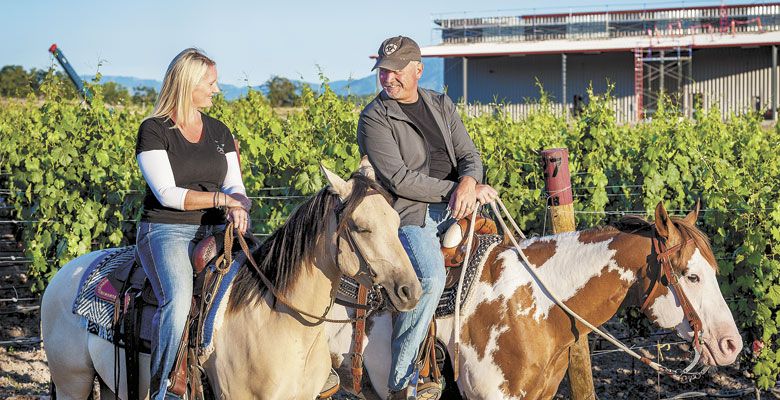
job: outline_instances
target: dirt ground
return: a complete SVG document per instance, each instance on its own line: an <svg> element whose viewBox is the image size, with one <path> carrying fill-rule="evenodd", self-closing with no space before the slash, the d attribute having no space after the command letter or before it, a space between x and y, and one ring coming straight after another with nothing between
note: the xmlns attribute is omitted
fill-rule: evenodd
<svg viewBox="0 0 780 400"><path fill-rule="evenodd" d="M596 394L598 399L657 399L708 398L765 399L780 398L777 391L762 392L758 398L747 371L748 362L744 362L710 371L707 375L696 381L684 384L667 377L659 377L649 368L621 353L612 351L611 345L596 340L591 336L593 376ZM33 399L48 399L48 387L49 375L44 353L39 340L39 319L37 298L26 289L27 281L20 267L1 266L0 271L0 399L28 400ZM649 356L656 356L657 344L680 342L676 336L668 334L626 340L627 345L639 347L639 351ZM678 343L662 348L665 363L674 368L683 368L689 359L686 344ZM607 329L617 337L627 337L627 329L620 323L614 320L606 324ZM564 379L555 399L570 399L568 384ZM343 391L333 398L340 400L356 399ZM446 391L444 399L460 397L453 391ZM377 399L366 385L366 399ZM10 301L15 297L20 300L16 302ZM342 374L343 383L348 378Z"/></svg>
<svg viewBox="0 0 780 400"><path fill-rule="evenodd" d="M597 397L601 399L662 399L702 397L752 399L757 398L751 382L739 365L723 367L711 372L701 379L684 385L666 377L658 378L654 372L645 366L635 363L621 353L608 353L594 347L592 359L593 374ZM37 339L8 345L8 341L38 337L38 316L36 312L13 315L1 314L0 341L4 342L0 349L0 399L26 400L31 399L48 399L48 384L49 376L44 353ZM667 363L678 368L684 366L686 358L685 345L674 345L665 351ZM565 379L555 399L570 399L568 385ZM647 339L628 342L634 345L654 345ZM354 399L355 397L342 392L335 399ZM660 341L676 341L671 337L658 337ZM765 392L761 398L780 398ZM367 399L376 399L368 388ZM446 398L457 397L450 392Z"/></svg>

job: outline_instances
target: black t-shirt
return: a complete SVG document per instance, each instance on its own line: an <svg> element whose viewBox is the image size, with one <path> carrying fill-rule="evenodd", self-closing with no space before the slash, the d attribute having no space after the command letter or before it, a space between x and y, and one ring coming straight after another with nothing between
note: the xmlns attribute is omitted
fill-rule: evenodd
<svg viewBox="0 0 780 400"><path fill-rule="evenodd" d="M171 129L174 125L173 120L160 118L151 118L143 121L139 128L135 154L151 150L165 150L172 168L176 186L196 191L213 192L220 191L227 172L227 162L225 154L236 150L233 138L228 128L221 122L202 113L203 133L199 142L193 143L186 140L178 128ZM147 190L144 200L141 221L164 223L203 225L213 225L226 223L224 212L216 208L186 211L165 207L158 201L147 184Z"/></svg>
<svg viewBox="0 0 780 400"><path fill-rule="evenodd" d="M428 175L434 178L444 180L457 181L458 177L457 172L453 166L447 152L446 145L442 133L431 112L422 99L418 97L417 102L408 104L398 103L403 111L416 127L419 133L421 133L427 144L430 158L429 169Z"/></svg>

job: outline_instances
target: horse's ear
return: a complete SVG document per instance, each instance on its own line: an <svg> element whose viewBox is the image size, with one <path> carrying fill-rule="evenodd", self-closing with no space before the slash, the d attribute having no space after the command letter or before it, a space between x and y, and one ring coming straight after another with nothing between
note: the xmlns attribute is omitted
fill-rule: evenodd
<svg viewBox="0 0 780 400"><path fill-rule="evenodd" d="M668 245L672 242L676 242L679 235L678 231L668 214L662 202L659 202L655 211L655 225L659 236L665 239Z"/></svg>
<svg viewBox="0 0 780 400"><path fill-rule="evenodd" d="M376 180L375 172L373 167L365 154L361 159L358 171L363 175L372 180Z"/></svg>
<svg viewBox="0 0 780 400"><path fill-rule="evenodd" d="M329 170L321 163L320 166L321 170L324 174L329 182L329 191L339 196L341 200L345 199L350 195L352 190L352 186L351 182L344 181L341 177L334 173Z"/></svg>
<svg viewBox="0 0 780 400"><path fill-rule="evenodd" d="M700 199L697 199L694 210L691 211L684 219L685 222L693 226L694 226L698 218L698 217L700 210Z"/></svg>

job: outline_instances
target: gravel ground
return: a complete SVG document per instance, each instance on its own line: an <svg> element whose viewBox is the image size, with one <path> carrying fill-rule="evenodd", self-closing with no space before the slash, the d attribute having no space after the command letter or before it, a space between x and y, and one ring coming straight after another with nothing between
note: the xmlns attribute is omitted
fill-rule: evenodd
<svg viewBox="0 0 780 400"><path fill-rule="evenodd" d="M597 399L663 399L680 398L721 398L754 399L758 398L748 374L746 362L713 370L699 380L685 384L668 377L660 377L649 368L621 353L612 351L611 345L593 339L591 334L593 374ZM21 301L17 302L0 302L0 399L48 399L48 387L49 375L44 353L39 342L39 316L35 301ZM626 344L637 347L646 355L656 357L658 343L673 343L662 349L663 361L673 368L683 368L689 359L688 346L671 334L627 339ZM0 292L0 299L14 297L22 298L36 297L25 291L26 279L18 268L3 267L0 271L0 288L23 288L16 293L7 291ZM606 324L607 329L616 337L627 337L628 332L625 326L614 319ZM568 383L564 380L555 399L570 399ZM333 398L341 400L357 398L343 391ZM366 383L364 399L377 399ZM780 398L772 392L763 392L760 398L765 399ZM445 398L457 398L457 392L447 391ZM349 379L347 371L340 371L343 383Z"/></svg>

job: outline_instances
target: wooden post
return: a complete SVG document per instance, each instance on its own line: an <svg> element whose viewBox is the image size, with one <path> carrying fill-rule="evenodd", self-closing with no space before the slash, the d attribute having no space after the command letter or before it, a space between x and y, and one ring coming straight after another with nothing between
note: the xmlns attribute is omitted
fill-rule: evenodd
<svg viewBox="0 0 780 400"><path fill-rule="evenodd" d="M571 185L571 181L568 163L568 149L562 148L544 150L541 154L551 218L554 233L575 231L575 223ZM571 390L571 400L588 400L595 399L595 391L593 382L588 339L587 335L581 335L571 348L569 354L569 366L567 374L569 379ZM571 268L577 268L574 264Z"/></svg>

